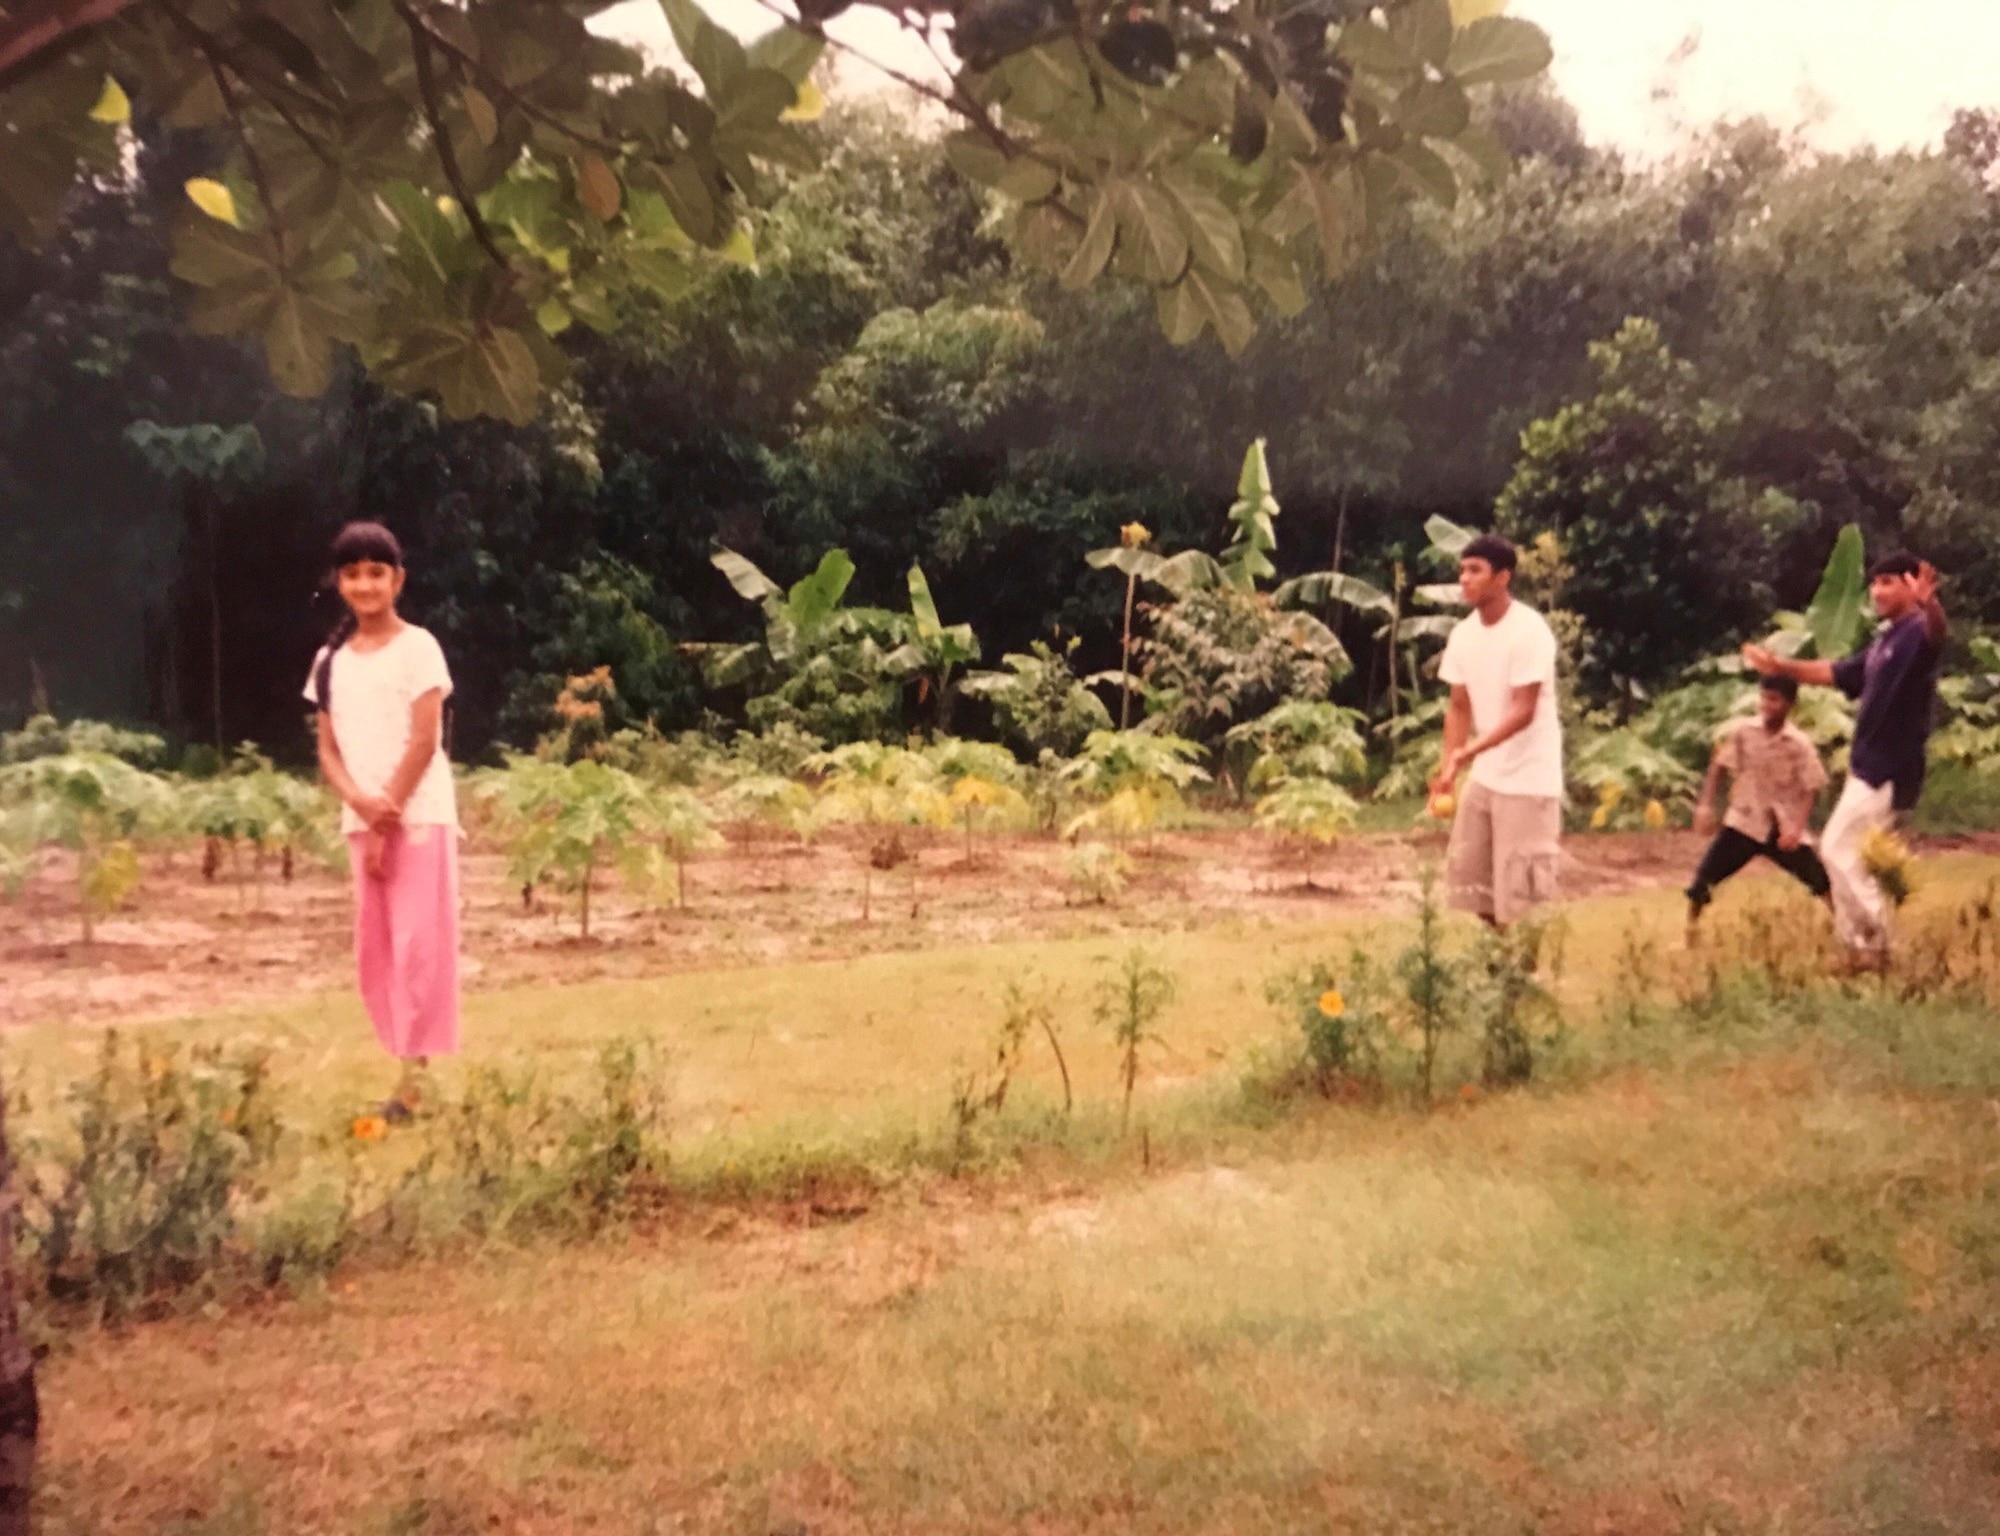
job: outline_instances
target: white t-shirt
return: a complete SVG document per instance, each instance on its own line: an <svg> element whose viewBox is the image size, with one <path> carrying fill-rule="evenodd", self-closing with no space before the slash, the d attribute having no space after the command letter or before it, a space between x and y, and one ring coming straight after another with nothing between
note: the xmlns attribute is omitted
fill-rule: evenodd
<svg viewBox="0 0 2000 1536"><path fill-rule="evenodd" d="M357 651L348 643L334 653L329 678L332 730L344 764L360 789L377 795L385 789L409 744L413 705L420 696L435 689L448 696L453 687L443 652L434 636L419 626L406 623L387 644L373 651ZM457 826L455 792L448 758L441 743L403 809L403 824ZM321 647L308 677L303 696L317 707L320 703L317 686L320 663L327 651ZM366 825L351 807L343 806L343 832L364 831Z"/></svg>
<svg viewBox="0 0 2000 1536"><path fill-rule="evenodd" d="M1496 794L1561 798L1564 780L1556 679L1557 643L1549 625L1539 613L1515 599L1499 621L1489 625L1475 612L1460 621L1450 633L1438 673L1446 683L1465 686L1470 698L1475 738L1495 728L1507 712L1513 688L1540 683L1534 719L1512 738L1474 758L1469 779Z"/></svg>

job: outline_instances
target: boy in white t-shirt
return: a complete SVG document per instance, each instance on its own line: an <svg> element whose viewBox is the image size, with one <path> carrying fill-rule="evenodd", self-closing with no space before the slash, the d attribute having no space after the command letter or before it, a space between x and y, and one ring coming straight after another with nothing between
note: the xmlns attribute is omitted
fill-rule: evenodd
<svg viewBox="0 0 2000 1536"><path fill-rule="evenodd" d="M1511 595L1518 554L1511 542L1491 534L1470 540L1460 556L1460 588L1472 612L1452 629L1441 661L1440 676L1451 688L1440 767L1431 785L1434 803L1451 794L1461 773L1470 768L1469 783L1456 808L1447 858L1447 902L1503 928L1556 897L1564 778L1556 677L1557 643L1544 617Z"/></svg>

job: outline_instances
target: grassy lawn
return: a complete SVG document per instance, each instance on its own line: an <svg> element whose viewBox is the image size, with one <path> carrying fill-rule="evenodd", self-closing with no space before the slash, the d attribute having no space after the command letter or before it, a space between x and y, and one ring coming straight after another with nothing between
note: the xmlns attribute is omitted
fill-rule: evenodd
<svg viewBox="0 0 2000 1536"><path fill-rule="evenodd" d="M45 1368L50 1536L116 1531L238 1536L270 1532L1143 1532L1966 1533L2000 1530L2000 1335L1988 1314L2000 1253L2000 1040L1983 1009L1899 1002L1872 987L1620 1022L1597 1009L1627 966L1679 967L1677 900L1661 893L1580 904L1571 913L1563 986L1580 1029L1567 1066L1531 1091L1458 1101L1434 1113L1310 1102L1259 1115L1233 1096L1244 1065L1282 1028L1261 994L1271 972L1359 937L1393 948L1401 924L1206 925L1154 945L1181 978L1144 1111L1162 1133L1150 1168L1133 1149L989 1179L892 1184L857 1221L800 1222L768 1207L715 1207L585 1244L530 1243L347 1273L305 1299L65 1338ZM657 1031L672 1058L676 1124L689 1159L764 1135L859 1140L942 1118L953 1074L983 1054L1005 982L1033 973L1053 992L1086 1116L1105 1116L1115 1073L1087 995L1121 947L1081 941L893 956L475 997L468 1024L473 1048L572 1072L611 1034ZM160 1026L177 1038L275 1045L282 1094L301 1116L344 1114L381 1074L354 1008L330 999L296 1009ZM9 1039L36 1105L88 1060L89 1040L48 1029ZM2000 873L1993 860L1927 860L1921 902L1945 909ZM1781 885L1760 883L1725 900L1810 916ZM1038 1095L1054 1077L1031 1053Z"/></svg>
<svg viewBox="0 0 2000 1536"><path fill-rule="evenodd" d="M954 1075L985 1057L1009 981L1050 997L1080 1098L1108 1100L1116 1088L1111 1039L1093 1018L1093 994L1132 943L1098 938L945 948L812 963L694 972L650 979L474 992L466 999L465 1056L438 1069L446 1088L460 1080L468 1062L528 1063L557 1080L590 1062L608 1039L643 1038L659 1043L670 1073L676 1131L692 1140L783 1127L799 1137L843 1139L935 1118L946 1105ZM1404 941L1407 918L1345 916L1304 923L1242 922L1221 913L1190 915L1189 926L1148 939L1142 946L1176 976L1179 988L1146 1061L1152 1080L1169 1088L1232 1072L1283 1027L1263 995L1268 979L1311 957L1343 958L1351 941L1383 953ZM252 1010L135 1027L130 1032L162 1043L270 1049L279 1094L301 1124L339 1125L392 1085L393 1077L352 994L337 993ZM1656 891L1575 903L1565 913L1560 988L1582 1020L1642 948L1662 970L1680 962L1682 903L1672 892ZM31 1129L59 1106L63 1086L86 1074L101 1044L95 1030L43 1024L9 1032L4 1056L10 1087L27 1096ZM1818 914L1787 880L1754 871L1725 889L1713 914L1718 925L1745 907L1775 908L1812 931ZM1995 861L1959 854L1927 861L1913 912L1950 906L2000 872ZM1047 1053L1030 1052L1026 1075L1045 1091L1056 1091L1057 1074Z"/></svg>

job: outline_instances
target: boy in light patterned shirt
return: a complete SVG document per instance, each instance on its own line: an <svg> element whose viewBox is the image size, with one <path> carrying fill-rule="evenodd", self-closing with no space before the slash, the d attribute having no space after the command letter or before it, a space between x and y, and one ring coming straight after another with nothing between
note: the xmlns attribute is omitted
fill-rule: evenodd
<svg viewBox="0 0 2000 1536"><path fill-rule="evenodd" d="M1712 898L1714 888L1760 855L1788 871L1821 900L1829 900L1830 876L1808 838L1811 811L1827 777L1815 746L1788 718L1797 698L1797 683L1787 676L1769 675L1760 679L1758 717L1740 722L1718 741L1695 814L1695 829L1715 834L1686 892L1689 901L1688 934L1693 943L1701 914ZM1720 830L1715 830L1714 800L1723 774L1732 777L1728 805Z"/></svg>

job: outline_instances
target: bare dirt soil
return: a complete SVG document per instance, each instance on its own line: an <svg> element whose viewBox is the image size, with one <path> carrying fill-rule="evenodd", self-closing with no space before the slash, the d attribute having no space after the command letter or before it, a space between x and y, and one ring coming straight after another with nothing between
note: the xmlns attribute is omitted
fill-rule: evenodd
<svg viewBox="0 0 2000 1536"><path fill-rule="evenodd" d="M498 852L469 840L463 863L463 938L468 988L483 990L999 941L1179 931L1227 917L1275 922L1408 907L1425 868L1442 860L1443 830L1355 836L1313 859L1309 882L1302 852L1248 829L1167 833L1128 846L1133 868L1127 889L1104 905L1080 895L1067 873L1074 850L1051 837L981 835L970 850L951 834L906 834L909 860L887 870L870 868L866 838L828 833L807 844L742 830L689 864L686 909L640 904L609 875L594 899L590 937L580 936L575 896L541 889L525 902ZM143 880L123 910L99 922L94 943L82 943L70 867L51 858L13 904L0 905L0 1026L59 1021L111 1023L205 1014L340 989L350 982L350 897L346 875L303 864L294 880L243 892L225 873L205 880L199 846L148 859ZM1689 833L1574 836L1566 841L1565 896L1582 897L1677 886L1696 862L1701 844ZM2000 852L2000 833L1930 845ZM862 921L864 871L872 910Z"/></svg>

